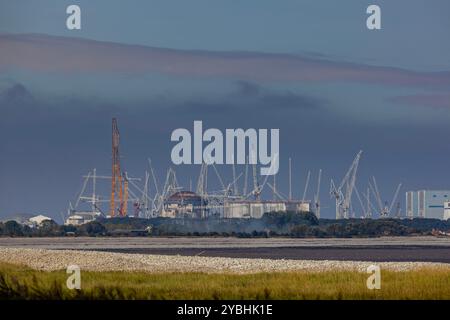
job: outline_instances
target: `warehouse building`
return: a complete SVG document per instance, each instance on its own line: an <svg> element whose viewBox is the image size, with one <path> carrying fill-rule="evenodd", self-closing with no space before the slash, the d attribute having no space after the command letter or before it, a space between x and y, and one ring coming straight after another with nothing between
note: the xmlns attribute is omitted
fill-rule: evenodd
<svg viewBox="0 0 450 320"><path fill-rule="evenodd" d="M256 201L248 200L243 200L239 201L235 201L229 202L224 205L223 218L262 218L264 213L275 212L285 212L289 211L300 212L305 212L310 211L310 203L307 201L299 201L291 200L293 201L260 200Z"/></svg>
<svg viewBox="0 0 450 320"><path fill-rule="evenodd" d="M406 192L406 216L410 218L418 217L425 218L443 219L447 219L445 213L444 204L450 200L450 190L420 190L418 191L410 191Z"/></svg>

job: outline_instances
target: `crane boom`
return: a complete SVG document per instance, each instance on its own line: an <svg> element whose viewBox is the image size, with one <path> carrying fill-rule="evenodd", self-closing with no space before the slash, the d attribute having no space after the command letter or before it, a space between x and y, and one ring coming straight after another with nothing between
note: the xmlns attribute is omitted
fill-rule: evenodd
<svg viewBox="0 0 450 320"><path fill-rule="evenodd" d="M317 219L318 218L320 218L320 199L319 201L320 193L320 187L321 181L322 169L319 169L318 177L317 188L316 193L314 198L315 206L316 211L315 211Z"/></svg>
<svg viewBox="0 0 450 320"><path fill-rule="evenodd" d="M302 202L304 202L306 197L307 189L308 191L310 177L311 173L312 172L308 171L307 177L304 190L302 197Z"/></svg>
<svg viewBox="0 0 450 320"><path fill-rule="evenodd" d="M330 190L330 195L335 197L336 205L336 219L347 218L349 217L349 212L351 204L351 199L356 180L356 175L362 151L360 150L355 157L352 163L338 187L337 188L333 180L331 181ZM345 192L342 191L345 187Z"/></svg>
<svg viewBox="0 0 450 320"><path fill-rule="evenodd" d="M126 208L123 212L124 204L124 192L123 179L120 162L119 146L120 140L119 130L118 128L117 119L113 117L112 122L112 168L111 187L110 210L110 216L113 217L116 215L116 207L115 200L117 193L119 198L119 210L118 215L122 216L126 215Z"/></svg>
<svg viewBox="0 0 450 320"><path fill-rule="evenodd" d="M397 188L394 194L391 204L389 208L389 213L391 213L393 208L394 204L395 203L397 198L402 185L402 183L400 183L397 187Z"/></svg>

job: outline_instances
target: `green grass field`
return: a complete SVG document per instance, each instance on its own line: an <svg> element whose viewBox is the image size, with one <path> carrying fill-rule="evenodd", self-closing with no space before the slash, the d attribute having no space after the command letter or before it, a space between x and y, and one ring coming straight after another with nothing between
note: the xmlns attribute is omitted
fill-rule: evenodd
<svg viewBox="0 0 450 320"><path fill-rule="evenodd" d="M316 273L300 272L278 273L262 273L247 275L184 273L153 274L138 272L81 272L81 290L70 290L66 288L67 275L65 271L45 272L32 270L26 267L0 264L0 299L450 299L450 272L442 270L422 270L406 272L381 272L381 290L368 290L366 284L367 274L350 272L328 272Z"/></svg>

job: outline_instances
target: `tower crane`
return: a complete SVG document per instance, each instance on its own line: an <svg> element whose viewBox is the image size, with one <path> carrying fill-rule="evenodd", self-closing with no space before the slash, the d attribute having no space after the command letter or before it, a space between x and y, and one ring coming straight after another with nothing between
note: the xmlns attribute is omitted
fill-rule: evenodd
<svg viewBox="0 0 450 320"><path fill-rule="evenodd" d="M112 118L112 169L111 186L110 209L110 216L113 217L116 215L116 196L117 194L119 199L118 215L124 217L127 213L127 203L124 198L128 196L128 182L124 181L121 169L120 161L119 146L120 138L118 126L116 118Z"/></svg>
<svg viewBox="0 0 450 320"><path fill-rule="evenodd" d="M339 185L336 185L333 180L331 180L330 191L330 195L335 198L336 204L336 219L349 218L349 214L351 199L356 180L356 175L362 151L359 151L355 157L352 163L344 177Z"/></svg>
<svg viewBox="0 0 450 320"><path fill-rule="evenodd" d="M311 172L312 171L308 171L307 177L304 190L302 197L302 204L305 201L306 195L309 185L310 178Z"/></svg>
<svg viewBox="0 0 450 320"><path fill-rule="evenodd" d="M393 207L396 202L398 195L402 185L402 183L400 183L397 187L396 191L395 192L389 208L389 215L392 211ZM397 216L399 213L400 208L399 207L399 203L397 203Z"/></svg>
<svg viewBox="0 0 450 320"><path fill-rule="evenodd" d="M384 206L383 204L381 196L375 177L373 175L372 180L372 184L369 183L369 186L372 192L373 193L377 203L381 218L389 217L390 216L395 203L396 203L397 198L402 185L401 183L398 185L394 193L392 200L390 204L386 201L384 202Z"/></svg>

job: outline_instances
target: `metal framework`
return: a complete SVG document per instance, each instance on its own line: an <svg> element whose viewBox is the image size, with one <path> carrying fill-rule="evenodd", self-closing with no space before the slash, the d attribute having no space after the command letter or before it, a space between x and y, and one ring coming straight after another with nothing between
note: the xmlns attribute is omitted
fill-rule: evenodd
<svg viewBox="0 0 450 320"><path fill-rule="evenodd" d="M123 217L127 215L128 187L128 182L122 175L120 163L120 159L119 146L120 138L118 126L116 118L112 118L112 173L111 186L110 209L110 216L113 217L117 214ZM116 202L115 200L117 194L119 198L119 205L116 213Z"/></svg>
<svg viewBox="0 0 450 320"><path fill-rule="evenodd" d="M331 181L330 192L331 196L335 197L336 205L336 219L340 219L344 218L347 219L350 217L350 213L351 199L353 191L355 187L356 175L362 151L359 151L353 161L351 165L346 174L339 185L337 187L332 179Z"/></svg>

